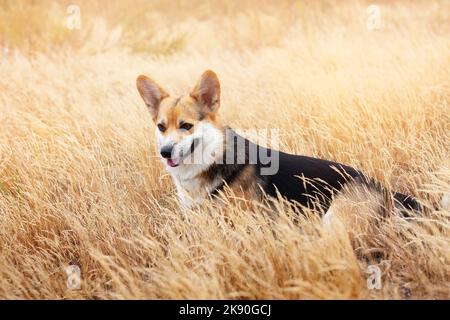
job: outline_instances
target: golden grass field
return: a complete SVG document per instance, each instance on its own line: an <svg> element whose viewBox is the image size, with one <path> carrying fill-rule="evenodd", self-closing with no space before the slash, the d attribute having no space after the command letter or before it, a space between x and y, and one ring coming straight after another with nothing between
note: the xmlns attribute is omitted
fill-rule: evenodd
<svg viewBox="0 0 450 320"><path fill-rule="evenodd" d="M356 299L450 299L450 211L439 206L439 198L450 191L450 2L445 0L421 1L379 1L381 28L369 31L366 23L372 16L369 1L137 1L63 1L1 0L0 11L0 297L6 299ZM139 73L149 75L174 95L188 92L205 69L215 70L222 83L221 115L232 128L279 128L282 151L325 158L355 166L393 189L415 195L431 211L411 221L394 216L353 242L345 229L325 230L319 218L300 216L280 203L277 219L241 209L239 202L209 205L185 214L179 212L175 189L155 150L154 126L134 84ZM368 289L368 266L382 263L382 289ZM82 28L70 30L66 27L68 4L79 4ZM81 270L81 289L68 289L65 267L76 264Z"/></svg>

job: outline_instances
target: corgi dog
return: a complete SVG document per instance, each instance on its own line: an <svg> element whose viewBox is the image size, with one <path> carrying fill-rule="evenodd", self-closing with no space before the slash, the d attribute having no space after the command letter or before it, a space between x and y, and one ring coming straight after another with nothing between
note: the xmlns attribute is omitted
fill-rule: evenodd
<svg viewBox="0 0 450 320"><path fill-rule="evenodd" d="M156 135L159 154L176 187L181 208L186 209L192 208L207 199L212 199L223 191L225 187L229 188L240 197L251 201L281 197L296 205L317 208L319 212L332 214L333 202L338 200L340 194L349 193L349 186L363 187L383 194L383 188L354 168L335 162L306 156L290 154L260 146L239 135L229 127L223 123L219 114L221 89L218 77L213 71L208 70L204 72L190 93L182 96L171 96L151 78L142 75L137 78L137 88L149 111L153 121L156 125ZM389 193L394 203L409 210L420 211L420 205L414 198L397 192Z"/></svg>

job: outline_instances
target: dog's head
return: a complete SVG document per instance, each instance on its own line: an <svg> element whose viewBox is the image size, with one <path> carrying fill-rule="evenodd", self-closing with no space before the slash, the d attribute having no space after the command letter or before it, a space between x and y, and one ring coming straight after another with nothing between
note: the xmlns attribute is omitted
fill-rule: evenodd
<svg viewBox="0 0 450 320"><path fill-rule="evenodd" d="M222 128L218 116L218 110L220 106L220 83L215 73L209 70L204 72L192 91L188 94L180 97L172 97L154 81L148 77L142 75L137 78L137 88L147 107L156 125L156 131L159 153L168 167L173 168L190 163L192 163L192 156L196 150L199 155L195 162L203 164L213 161L214 155L221 146L223 137Z"/></svg>

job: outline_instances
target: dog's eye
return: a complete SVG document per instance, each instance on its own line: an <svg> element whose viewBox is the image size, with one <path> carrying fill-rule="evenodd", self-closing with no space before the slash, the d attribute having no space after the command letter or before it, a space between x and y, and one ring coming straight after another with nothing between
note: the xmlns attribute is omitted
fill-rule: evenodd
<svg viewBox="0 0 450 320"><path fill-rule="evenodd" d="M187 123L183 123L180 125L180 129L186 130L190 130L193 126L193 124Z"/></svg>
<svg viewBox="0 0 450 320"><path fill-rule="evenodd" d="M166 129L164 125L162 124L158 124L157 126L160 132L164 132Z"/></svg>

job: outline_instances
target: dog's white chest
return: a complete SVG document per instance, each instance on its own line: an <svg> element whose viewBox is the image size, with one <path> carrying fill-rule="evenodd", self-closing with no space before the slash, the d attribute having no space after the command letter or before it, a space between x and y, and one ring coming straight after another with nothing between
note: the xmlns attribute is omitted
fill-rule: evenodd
<svg viewBox="0 0 450 320"><path fill-rule="evenodd" d="M193 206L201 204L208 196L211 191L220 183L216 181L209 183L205 183L205 181L197 177L203 168L198 168L197 167L198 171L191 167L191 170L180 170L176 172L171 172L172 178L176 186L181 209L186 210L192 208Z"/></svg>
<svg viewBox="0 0 450 320"><path fill-rule="evenodd" d="M197 179L183 180L183 181L173 178L176 186L181 209L186 210L192 208L193 206L201 204L208 196L210 187L202 185Z"/></svg>
<svg viewBox="0 0 450 320"><path fill-rule="evenodd" d="M195 205L201 204L206 197L206 190L202 190L199 186L199 184L194 182L195 181L190 181L186 183L182 183L176 182L177 191L181 209L186 210L191 208Z"/></svg>

